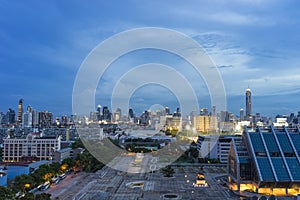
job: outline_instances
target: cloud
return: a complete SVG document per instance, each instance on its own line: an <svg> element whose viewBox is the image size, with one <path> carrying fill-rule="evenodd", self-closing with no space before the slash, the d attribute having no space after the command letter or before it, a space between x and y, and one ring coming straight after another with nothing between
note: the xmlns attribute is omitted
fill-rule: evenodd
<svg viewBox="0 0 300 200"><path fill-rule="evenodd" d="M233 65L218 65L220 66L216 66L216 68L220 69L227 68L233 68Z"/></svg>
<svg viewBox="0 0 300 200"><path fill-rule="evenodd" d="M269 19L265 17L258 17L254 15L246 14L241 14L236 12L228 11L226 12L218 12L207 16L207 19L213 21L227 24L234 25L266 25L271 26L269 25L273 25L276 23L274 21Z"/></svg>

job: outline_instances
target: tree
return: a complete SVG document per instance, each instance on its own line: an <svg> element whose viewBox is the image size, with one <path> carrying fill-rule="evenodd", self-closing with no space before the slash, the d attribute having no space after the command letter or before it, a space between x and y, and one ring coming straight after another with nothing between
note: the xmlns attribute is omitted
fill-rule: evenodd
<svg viewBox="0 0 300 200"><path fill-rule="evenodd" d="M70 169L74 167L75 165L75 163L73 159L71 158L67 158L62 161L62 166L66 165L66 169Z"/></svg>
<svg viewBox="0 0 300 200"><path fill-rule="evenodd" d="M9 200L14 199L14 194L12 190L7 187L1 186L0 187L0 200Z"/></svg>
<svg viewBox="0 0 300 200"><path fill-rule="evenodd" d="M76 140L73 144L72 142L72 149L81 148L85 148L83 143L82 143L81 139Z"/></svg>
<svg viewBox="0 0 300 200"><path fill-rule="evenodd" d="M34 194L32 193L26 193L24 197L20 198L22 200L34 200L35 198L34 199Z"/></svg>
<svg viewBox="0 0 300 200"><path fill-rule="evenodd" d="M12 184L12 186L11 188L16 192L22 191L23 192L27 191L34 186L35 182L34 178L31 175L23 174L24 175L16 176Z"/></svg>
<svg viewBox="0 0 300 200"><path fill-rule="evenodd" d="M59 174L59 173L61 169L60 167L61 167L60 163L59 162L55 162L51 164L50 165L50 170L54 175Z"/></svg>
<svg viewBox="0 0 300 200"><path fill-rule="evenodd" d="M83 170L89 172L94 172L101 169L104 165L87 151L85 151L80 155L79 160L79 164L82 169Z"/></svg>
<svg viewBox="0 0 300 200"><path fill-rule="evenodd" d="M173 168L169 165L165 167L160 170L161 172L162 173L163 173L165 177L172 177L175 172Z"/></svg>

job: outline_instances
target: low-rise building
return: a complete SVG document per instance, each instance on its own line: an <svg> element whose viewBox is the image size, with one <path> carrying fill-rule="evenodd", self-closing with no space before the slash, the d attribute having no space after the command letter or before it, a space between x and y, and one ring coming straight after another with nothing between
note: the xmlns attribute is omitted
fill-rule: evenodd
<svg viewBox="0 0 300 200"><path fill-rule="evenodd" d="M238 138L238 136L231 135L229 136L206 136L208 137L199 136L197 142L197 149L199 152L199 158L200 158L218 159L221 163L227 163L228 161L228 156L230 148L230 143L233 137L234 138Z"/></svg>
<svg viewBox="0 0 300 200"><path fill-rule="evenodd" d="M60 150L60 146L61 138L60 136L54 136L40 137L36 135L30 134L28 134L26 138L9 138L3 139L3 161L10 162L17 162L25 160L27 161L29 160L33 161L42 160L51 160L54 152Z"/></svg>
<svg viewBox="0 0 300 200"><path fill-rule="evenodd" d="M73 152L72 148L68 147L70 148L64 148L54 152L53 155L53 162L57 162L62 163L63 160L67 158L71 158L73 156Z"/></svg>

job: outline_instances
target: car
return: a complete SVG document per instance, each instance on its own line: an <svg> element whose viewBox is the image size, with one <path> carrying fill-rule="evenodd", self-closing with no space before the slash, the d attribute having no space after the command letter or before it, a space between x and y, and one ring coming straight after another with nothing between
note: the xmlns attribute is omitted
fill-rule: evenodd
<svg viewBox="0 0 300 200"><path fill-rule="evenodd" d="M60 178L59 177L55 177L51 179L51 183L54 184L58 184L60 182Z"/></svg>
<svg viewBox="0 0 300 200"><path fill-rule="evenodd" d="M50 182L48 181L44 183L40 188L41 191L43 191L47 190L50 186Z"/></svg>
<svg viewBox="0 0 300 200"><path fill-rule="evenodd" d="M64 173L60 175L59 174L59 179L62 180L66 178L66 174Z"/></svg>

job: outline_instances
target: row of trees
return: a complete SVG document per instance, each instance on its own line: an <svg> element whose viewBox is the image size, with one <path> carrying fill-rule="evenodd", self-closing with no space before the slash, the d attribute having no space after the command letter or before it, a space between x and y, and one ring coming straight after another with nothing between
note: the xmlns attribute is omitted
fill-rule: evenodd
<svg viewBox="0 0 300 200"><path fill-rule="evenodd" d="M23 197L20 199L25 200L51 200L51 195L46 193L38 194L34 195L33 193L28 193ZM0 200L10 200L15 199L15 194L11 189L6 187L0 186Z"/></svg>
<svg viewBox="0 0 300 200"><path fill-rule="evenodd" d="M78 155L78 156L75 160L76 165L79 166L80 169L87 172L95 172L101 169L105 165L102 163L93 156L88 150L84 150L82 154ZM73 149L78 148L85 148L84 145L80 139L71 144Z"/></svg>

